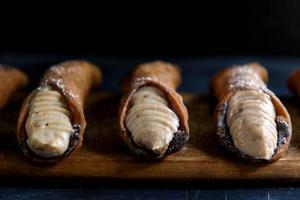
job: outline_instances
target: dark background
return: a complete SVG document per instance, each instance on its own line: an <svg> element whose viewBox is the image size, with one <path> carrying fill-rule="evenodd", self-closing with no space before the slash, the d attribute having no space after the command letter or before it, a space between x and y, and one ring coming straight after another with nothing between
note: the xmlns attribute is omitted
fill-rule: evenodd
<svg viewBox="0 0 300 200"><path fill-rule="evenodd" d="M21 5L11 10L1 18L1 27L0 52L43 53L66 54L90 54L116 56L145 56L152 55L185 56L228 55L266 55L270 56L285 55L298 55L300 51L300 2L296 0L281 1L280 0L268 1L252 0L235 2L229 1L200 1L190 5L172 2L166 5L153 2L144 2L140 4L118 3L111 5L104 5L100 3L93 5L77 4L77 8L58 5L43 5L43 9L24 10ZM18 12L18 17L14 16Z"/></svg>

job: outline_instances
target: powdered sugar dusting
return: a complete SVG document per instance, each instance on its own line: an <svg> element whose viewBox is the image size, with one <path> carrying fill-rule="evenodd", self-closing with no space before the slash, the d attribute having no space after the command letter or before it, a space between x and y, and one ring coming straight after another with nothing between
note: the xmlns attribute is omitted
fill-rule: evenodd
<svg viewBox="0 0 300 200"><path fill-rule="evenodd" d="M161 78L163 77L152 76L148 76L150 77L141 77L136 79L135 81L137 84L144 83L148 81L153 81L158 82L164 85L167 84L163 81L165 80Z"/></svg>
<svg viewBox="0 0 300 200"><path fill-rule="evenodd" d="M68 66L62 65L55 65L50 68L49 69L47 74L50 76L45 80L45 85L49 85L53 84L57 86L56 87L60 89L63 94L72 97L70 98L78 99L80 98L79 95L72 92L71 88L67 88L64 82L63 77L64 75L69 74L74 74L78 73L78 68L72 66L76 66L76 63L74 62L70 62L72 63L68 63Z"/></svg>
<svg viewBox="0 0 300 200"><path fill-rule="evenodd" d="M72 97L73 98L79 98L79 97L76 93L76 95L70 90L66 89L66 87L63 81L61 80L63 79L56 79L58 80L52 79L52 82L55 81L58 88L60 88L64 94L68 94L67 95Z"/></svg>
<svg viewBox="0 0 300 200"><path fill-rule="evenodd" d="M229 87L230 89L235 88L260 88L265 85L264 83L259 76L252 68L248 67L248 65L247 65L240 67L236 67L236 69L231 75L232 78L229 79Z"/></svg>

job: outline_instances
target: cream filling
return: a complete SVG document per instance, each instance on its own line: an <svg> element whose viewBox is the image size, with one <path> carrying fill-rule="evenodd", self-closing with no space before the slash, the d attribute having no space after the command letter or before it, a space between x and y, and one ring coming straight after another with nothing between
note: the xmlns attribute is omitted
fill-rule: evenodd
<svg viewBox="0 0 300 200"><path fill-rule="evenodd" d="M59 92L48 86L44 87L37 92L30 103L29 112L26 122L25 127L28 138L26 142L30 149L36 154L43 157L52 157L61 156L68 149L71 133L72 135L73 130L70 118L70 112L67 107L67 105L63 97Z"/></svg>
<svg viewBox="0 0 300 200"><path fill-rule="evenodd" d="M234 146L243 153L256 159L261 159L270 160L277 146L277 132L275 120L276 112L272 102L270 96L262 91L258 90L243 90L235 93L230 99L228 103L227 118L227 124L230 130L231 135L233 140Z"/></svg>
<svg viewBox="0 0 300 200"><path fill-rule="evenodd" d="M151 86L144 86L137 91L132 98L130 104L131 106L128 110L126 120L126 127L130 132L132 138L137 145L145 148L160 154L164 152L168 148L169 144L173 137L174 133L178 131L179 124L179 120L176 114L173 110L169 108L167 99L165 95L162 91L155 87Z"/></svg>

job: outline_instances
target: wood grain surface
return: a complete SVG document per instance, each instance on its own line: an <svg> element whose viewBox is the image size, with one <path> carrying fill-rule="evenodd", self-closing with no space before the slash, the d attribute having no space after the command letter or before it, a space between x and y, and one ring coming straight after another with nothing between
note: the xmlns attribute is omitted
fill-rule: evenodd
<svg viewBox="0 0 300 200"><path fill-rule="evenodd" d="M300 130L300 107L297 101L291 98L282 98L283 102L287 107L291 115L293 124L293 135L291 144L287 154L282 158L276 162L269 164L259 164L247 163L239 160L234 156L226 152L217 142L214 132L213 127L212 113L214 105L213 101L206 95L201 95L183 94L184 100L189 112L190 119L189 121L191 133L189 142L181 151L171 155L165 159L160 161L145 160L132 154L121 140L118 134L117 119L117 114L120 95L108 93L93 93L88 100L86 107L87 126L82 147L60 163L53 165L44 165L34 163L24 157L18 147L15 135L16 123L19 110L24 94L17 94L13 101L0 113L0 157L1 161L0 168L0 177L8 177L12 178L16 177L55 178L88 178L125 180L129 179L140 180L263 180L286 180L291 181L300 180L300 137L298 133Z"/></svg>

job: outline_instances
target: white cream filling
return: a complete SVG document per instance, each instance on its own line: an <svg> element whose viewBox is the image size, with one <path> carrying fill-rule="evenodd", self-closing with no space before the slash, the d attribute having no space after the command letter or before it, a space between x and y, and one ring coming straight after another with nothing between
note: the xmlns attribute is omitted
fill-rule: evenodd
<svg viewBox="0 0 300 200"><path fill-rule="evenodd" d="M155 87L151 86L144 86L137 91L132 98L130 104L131 106L128 110L126 119L126 126L132 135L131 135L134 141L138 146L143 147L152 151L159 154L165 151L168 147L168 146L174 135L174 133L178 131L179 124L179 120L176 114L173 110L169 108L167 99L165 95L162 91Z"/></svg>
<svg viewBox="0 0 300 200"><path fill-rule="evenodd" d="M230 99L228 103L227 118L227 124L229 128L235 147L243 153L256 159L261 159L270 160L277 146L277 132L275 120L276 112L272 102L270 96L259 90L243 90L235 93Z"/></svg>
<svg viewBox="0 0 300 200"><path fill-rule="evenodd" d="M68 149L71 133L72 135L73 130L70 118L70 113L68 109L64 98L59 92L48 86L47 87L41 88L35 95L30 103L29 111L25 126L26 132L28 138L26 142L30 149L36 154L43 157L50 157L61 156Z"/></svg>

